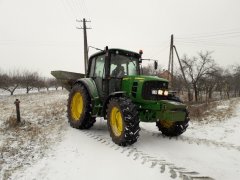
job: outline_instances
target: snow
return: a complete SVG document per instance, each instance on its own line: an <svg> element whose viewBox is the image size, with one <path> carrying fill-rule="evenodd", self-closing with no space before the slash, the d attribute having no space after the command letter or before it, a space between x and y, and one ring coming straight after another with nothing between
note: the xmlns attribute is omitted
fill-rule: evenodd
<svg viewBox="0 0 240 180"><path fill-rule="evenodd" d="M169 138L162 135L157 129L154 123L145 123L141 122L141 129L139 141L130 147L121 147L113 143L108 133L106 121L101 118L97 118L97 121L90 130L79 130L71 128L67 122L66 111L67 91L53 91L48 93L39 93L27 95L21 95L12 97L8 96L3 96L0 100L1 115L0 120L0 124L5 127L4 121L13 114L14 110L13 101L17 97L21 100L22 116L26 123L17 131L20 135L20 139L24 139L23 132L30 127L35 127L40 128L39 134L31 138L25 138L24 144L20 144L20 149L25 150L25 157L23 152L11 156L4 151L2 165L0 155L0 173L5 175L0 175L0 179L18 179L22 180L39 179L84 179L88 180L103 179L170 179L207 179L234 180L240 178L240 143L239 139L240 135L239 127L240 113L240 98L222 102L216 107L216 111L222 111L228 109L231 104L233 110L228 118L217 119L211 116L207 120L201 121L193 120L184 134L176 138ZM5 144L6 140L11 139L12 144L8 145L10 149L19 145L20 140L15 137L16 135L15 131L11 129L2 134L0 128L0 148ZM12 172L7 176L6 172ZM31 121L31 125L27 124Z"/></svg>
<svg viewBox="0 0 240 180"><path fill-rule="evenodd" d="M22 176L15 176L16 179L60 179L98 179L116 179L120 178L133 179L139 179L143 178L146 179L150 177L154 179L159 179L159 171L156 169L152 170L143 166L138 163L133 161L129 164L129 158L125 156L115 149L119 147L115 146L112 149L108 146L103 145L97 143L94 139L88 138L88 136L80 135L78 130L72 129L68 129L63 142L59 144L58 148L47 157L43 159L34 167L26 173L22 173ZM145 173L138 173L143 172Z"/></svg>

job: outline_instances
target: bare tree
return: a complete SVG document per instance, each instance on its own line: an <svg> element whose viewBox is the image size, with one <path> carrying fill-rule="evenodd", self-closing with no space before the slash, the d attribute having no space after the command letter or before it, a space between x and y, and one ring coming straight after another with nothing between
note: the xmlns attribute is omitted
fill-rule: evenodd
<svg viewBox="0 0 240 180"><path fill-rule="evenodd" d="M183 67L189 82L191 82L194 91L195 97L195 101L198 102L199 93L200 85L200 80L215 71L216 71L216 65L214 61L211 56L212 53L208 51L207 50L204 54L203 52L198 53L198 57L195 57L189 58L185 55L182 60Z"/></svg>
<svg viewBox="0 0 240 180"><path fill-rule="evenodd" d="M62 86L62 83L56 79L55 78L51 78L49 79L50 85L50 87L54 87L57 91L58 89L58 88Z"/></svg>
<svg viewBox="0 0 240 180"><path fill-rule="evenodd" d="M11 95L13 95L16 89L19 87L20 83L20 76L19 71L15 70L11 71L7 72L9 73L2 73L1 71L0 76L0 88L9 92L10 92Z"/></svg>
<svg viewBox="0 0 240 180"><path fill-rule="evenodd" d="M235 97L239 96L240 98L240 65L236 65L234 68L234 72L233 76L234 82L233 80L234 92Z"/></svg>
<svg viewBox="0 0 240 180"><path fill-rule="evenodd" d="M161 68L159 65L158 69L155 70L154 67L155 66L151 63L146 64L148 65L142 66L141 72L142 71L141 73L144 75L151 75L158 76L161 72Z"/></svg>
<svg viewBox="0 0 240 180"><path fill-rule="evenodd" d="M34 88L37 87L38 82L39 80L39 76L37 72L34 72L24 71L21 78L21 86L24 88L26 88L26 93L30 93L28 92L30 91Z"/></svg>
<svg viewBox="0 0 240 180"><path fill-rule="evenodd" d="M180 93L183 94L183 93L186 89L185 90L186 86L185 88L185 82L181 74L179 73L181 72L176 72L175 74L174 72L173 80L172 89L178 92L179 95Z"/></svg>
<svg viewBox="0 0 240 180"><path fill-rule="evenodd" d="M47 90L48 92L50 87L51 87L52 83L52 78L44 78L44 86Z"/></svg>
<svg viewBox="0 0 240 180"><path fill-rule="evenodd" d="M201 91L205 93L205 100L206 102L210 101L213 97L213 92L217 90L217 88L221 87L223 79L222 80L222 75L223 69L217 66L213 68L214 69L200 79L199 88L201 88Z"/></svg>
<svg viewBox="0 0 240 180"><path fill-rule="evenodd" d="M230 95L232 87L233 77L231 73L227 70L223 76L222 75L222 80L223 88L224 96L228 98L229 100L230 96Z"/></svg>
<svg viewBox="0 0 240 180"><path fill-rule="evenodd" d="M45 88L45 78L42 77L38 77L37 81L36 82L36 87L38 90L39 93L40 89Z"/></svg>

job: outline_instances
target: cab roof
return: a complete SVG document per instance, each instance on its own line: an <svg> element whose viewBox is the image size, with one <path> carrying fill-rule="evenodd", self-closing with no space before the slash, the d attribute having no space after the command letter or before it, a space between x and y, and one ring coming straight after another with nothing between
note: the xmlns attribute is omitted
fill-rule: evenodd
<svg viewBox="0 0 240 180"><path fill-rule="evenodd" d="M129 56L133 56L139 58L140 58L140 54L135 52L123 49L117 48L112 48L107 50L111 53L116 52L117 52L118 50L119 54L123 54ZM105 53L105 49L104 51L100 51L91 55L90 58L95 57L93 56L101 55Z"/></svg>

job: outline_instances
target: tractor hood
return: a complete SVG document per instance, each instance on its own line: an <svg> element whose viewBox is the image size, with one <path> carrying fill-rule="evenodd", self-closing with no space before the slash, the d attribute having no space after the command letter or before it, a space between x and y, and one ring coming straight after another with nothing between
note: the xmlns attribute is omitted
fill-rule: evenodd
<svg viewBox="0 0 240 180"><path fill-rule="evenodd" d="M168 80L161 78L160 78L157 76L151 76L141 75L138 75L134 76L125 76L123 79L123 81L130 81L128 80L133 81L158 81L167 82L168 84Z"/></svg>
<svg viewBox="0 0 240 180"><path fill-rule="evenodd" d="M154 76L136 75L138 76L125 76L122 81L122 90L126 92L127 96L131 97L134 101L139 101L148 100L155 101L157 100L164 95L164 91L167 95L168 91L168 81L165 79ZM159 90L161 90L162 96L160 96L152 94L153 91L157 93L158 93ZM162 99L164 100L167 99L163 97Z"/></svg>
<svg viewBox="0 0 240 180"><path fill-rule="evenodd" d="M171 121L184 121L186 116L186 105L173 99L171 95L168 92L168 80L154 76L128 76L123 78L122 85L122 90L127 93L125 94L131 98L133 102L137 105L140 112L140 117L141 121L152 122L156 121L156 119L166 120Z"/></svg>

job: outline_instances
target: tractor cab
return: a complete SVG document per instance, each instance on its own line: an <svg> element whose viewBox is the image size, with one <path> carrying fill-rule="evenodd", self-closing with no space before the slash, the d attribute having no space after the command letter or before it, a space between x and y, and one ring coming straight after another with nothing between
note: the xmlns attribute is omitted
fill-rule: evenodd
<svg viewBox="0 0 240 180"><path fill-rule="evenodd" d="M121 49L107 49L104 51L100 52L93 55L89 58L89 64L87 76L88 78L92 78L95 82L101 99L105 99L107 95L117 91L121 91L121 82L123 78L123 77L130 76L135 76L140 75L140 67L139 63L141 60L141 55L137 53Z"/></svg>

